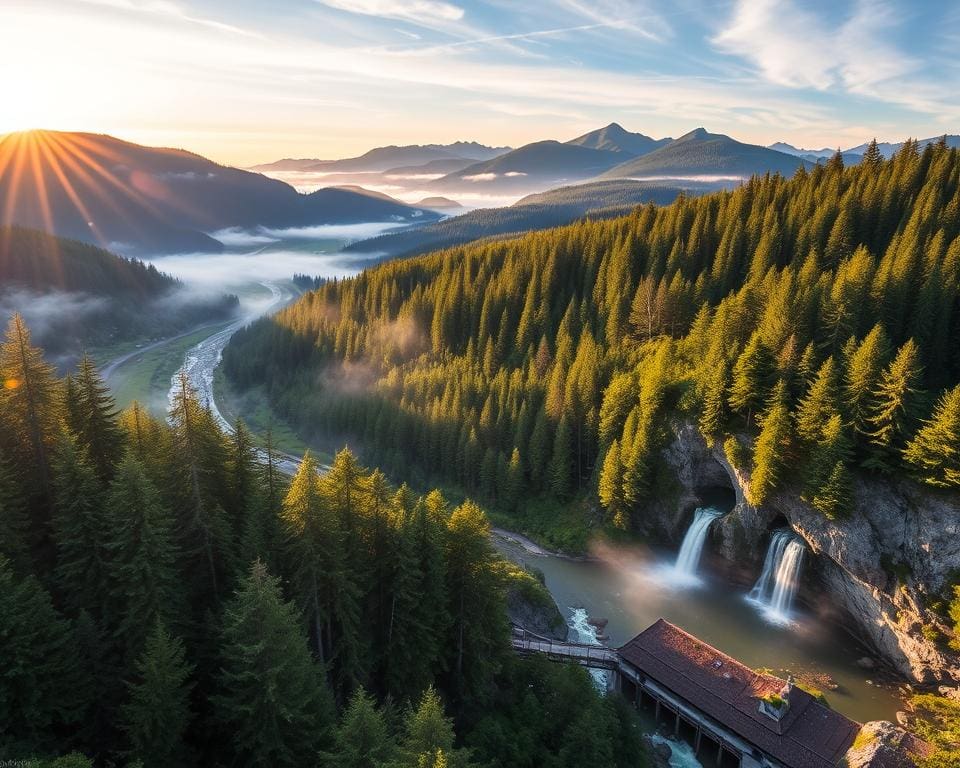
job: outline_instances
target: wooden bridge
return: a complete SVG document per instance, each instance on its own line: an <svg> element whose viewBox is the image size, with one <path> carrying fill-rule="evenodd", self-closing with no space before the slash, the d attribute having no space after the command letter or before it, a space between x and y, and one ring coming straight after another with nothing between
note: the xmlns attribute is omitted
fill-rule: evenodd
<svg viewBox="0 0 960 768"><path fill-rule="evenodd" d="M514 651L521 655L539 654L556 661L565 661L579 664L585 667L618 671L620 662L619 655L616 650L604 646L562 641L541 636L515 625L512 629L511 643Z"/></svg>

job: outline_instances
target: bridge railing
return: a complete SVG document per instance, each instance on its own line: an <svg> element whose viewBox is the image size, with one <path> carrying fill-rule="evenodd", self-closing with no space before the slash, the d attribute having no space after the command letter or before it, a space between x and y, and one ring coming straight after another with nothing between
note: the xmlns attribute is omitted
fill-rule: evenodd
<svg viewBox="0 0 960 768"><path fill-rule="evenodd" d="M541 636L518 627L514 627L512 637L512 644L515 650L522 653L537 653L550 657L568 660L590 666L617 667L619 657L616 650L604 646L562 641Z"/></svg>

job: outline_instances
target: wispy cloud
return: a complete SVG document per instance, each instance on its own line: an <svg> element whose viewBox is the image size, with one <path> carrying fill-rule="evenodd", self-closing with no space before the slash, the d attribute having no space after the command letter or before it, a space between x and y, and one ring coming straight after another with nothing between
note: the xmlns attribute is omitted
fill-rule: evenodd
<svg viewBox="0 0 960 768"><path fill-rule="evenodd" d="M843 23L835 24L789 0L738 0L731 19L712 41L719 51L750 61L762 77L771 83L789 88L804 88L863 96L925 112L953 111L954 90L948 83L938 82L920 75L924 62L893 43L894 34L902 28L903 13L882 0L858 0Z"/></svg>
<svg viewBox="0 0 960 768"><path fill-rule="evenodd" d="M80 2L107 7L124 11L147 14L152 16L190 23L233 34L250 37L261 37L259 33L213 19L193 15L180 5L169 0L80 0Z"/></svg>
<svg viewBox="0 0 960 768"><path fill-rule="evenodd" d="M424 24L437 21L452 22L458 21L464 17L465 12L462 7L440 0L316 0L321 3L335 9L364 15L403 20L418 24Z"/></svg>

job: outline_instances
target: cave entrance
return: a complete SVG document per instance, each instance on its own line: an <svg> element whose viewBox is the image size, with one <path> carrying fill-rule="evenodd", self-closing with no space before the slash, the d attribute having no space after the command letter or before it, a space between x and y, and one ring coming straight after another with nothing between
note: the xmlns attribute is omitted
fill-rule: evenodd
<svg viewBox="0 0 960 768"><path fill-rule="evenodd" d="M731 485L710 484L696 487L695 493L699 506L704 507L713 507L725 513L730 512L734 507L736 503L736 495Z"/></svg>

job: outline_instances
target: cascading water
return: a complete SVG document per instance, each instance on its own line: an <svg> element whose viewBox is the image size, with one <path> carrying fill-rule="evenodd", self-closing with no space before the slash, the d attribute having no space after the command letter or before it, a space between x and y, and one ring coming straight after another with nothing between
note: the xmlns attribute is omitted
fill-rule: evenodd
<svg viewBox="0 0 960 768"><path fill-rule="evenodd" d="M673 568L674 575L680 582L697 582L697 570L708 532L712 523L723 515L720 511L712 507L696 508L694 519L686 533Z"/></svg>
<svg viewBox="0 0 960 768"><path fill-rule="evenodd" d="M791 531L777 531L773 535L766 555L762 573L747 598L760 607L766 617L774 623L789 624L791 620L791 610L799 579L805 547L799 537Z"/></svg>

